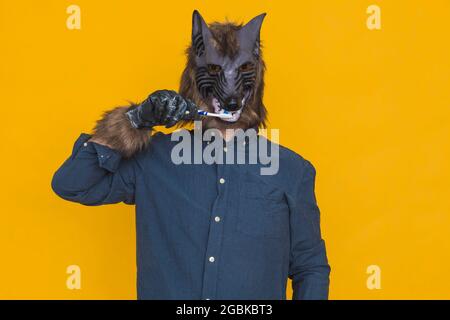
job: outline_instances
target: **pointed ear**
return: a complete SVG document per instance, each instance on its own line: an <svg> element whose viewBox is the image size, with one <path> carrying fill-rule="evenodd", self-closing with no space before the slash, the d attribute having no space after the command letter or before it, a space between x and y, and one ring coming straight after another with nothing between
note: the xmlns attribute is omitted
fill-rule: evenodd
<svg viewBox="0 0 450 320"><path fill-rule="evenodd" d="M211 36L211 33L207 25L202 17L198 11L194 10L192 18L192 46L197 56L201 56L205 50L205 43L209 43L209 40Z"/></svg>
<svg viewBox="0 0 450 320"><path fill-rule="evenodd" d="M239 36L238 34L240 46L245 49L252 51L256 55L254 56L259 56L260 46L260 32L263 21L266 15L266 12L255 17L239 30Z"/></svg>

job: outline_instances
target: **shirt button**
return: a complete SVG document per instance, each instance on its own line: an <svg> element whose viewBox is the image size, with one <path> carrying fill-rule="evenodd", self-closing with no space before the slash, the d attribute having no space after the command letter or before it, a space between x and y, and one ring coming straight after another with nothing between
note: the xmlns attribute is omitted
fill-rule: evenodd
<svg viewBox="0 0 450 320"><path fill-rule="evenodd" d="M211 263L215 261L215 259L212 255L210 258L209 256L209 262L211 262Z"/></svg>
<svg viewBox="0 0 450 320"><path fill-rule="evenodd" d="M221 218L218 216L216 216L214 220L216 221L214 222L220 222Z"/></svg>
<svg viewBox="0 0 450 320"><path fill-rule="evenodd" d="M219 182L221 183L219 184L224 184L225 183L225 179L224 178L220 178Z"/></svg>
<svg viewBox="0 0 450 320"><path fill-rule="evenodd" d="M82 145L85 147L87 147L88 143L86 142Z"/></svg>
<svg viewBox="0 0 450 320"><path fill-rule="evenodd" d="M227 147L224 147L223 151L224 149L224 152L227 152Z"/></svg>

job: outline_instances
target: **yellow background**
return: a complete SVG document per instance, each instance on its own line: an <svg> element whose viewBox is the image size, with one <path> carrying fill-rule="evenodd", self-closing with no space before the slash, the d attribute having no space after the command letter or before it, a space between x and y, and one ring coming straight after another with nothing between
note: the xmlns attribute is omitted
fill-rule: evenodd
<svg viewBox="0 0 450 320"><path fill-rule="evenodd" d="M135 299L135 254L134 207L124 205L87 207L63 201L53 194L50 187L52 174L70 154L73 143L81 132L89 132L103 111L130 100L139 101L156 89L176 89L185 61L184 50L190 40L192 10L198 8L207 21L224 20L246 21L263 11L268 13L262 31L267 69L265 101L270 113L270 128L280 128L281 142L313 162L317 170L317 197L322 213L322 227L332 269L330 299L415 299L450 298L450 239L450 167L450 40L450 0L394 1L333 0L327 1L212 0L148 1L126 0L93 1L81 0L12 1L0 0L0 58L1 148L0 298L113 299ZM366 26L367 6L377 4L381 9L382 29L370 31ZM68 290L66 268L73 264L81 266L82 290ZM81 30L68 30L66 9L72 3L81 7ZM368 290L366 268L373 264L381 267L381 290Z"/></svg>

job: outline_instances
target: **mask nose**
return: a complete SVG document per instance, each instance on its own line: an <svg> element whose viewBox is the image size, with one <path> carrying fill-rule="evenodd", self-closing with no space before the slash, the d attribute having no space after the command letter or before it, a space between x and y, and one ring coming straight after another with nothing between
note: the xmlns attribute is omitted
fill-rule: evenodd
<svg viewBox="0 0 450 320"><path fill-rule="evenodd" d="M239 108L238 100L236 98L232 97L230 98L228 98L225 102L225 107L224 109L228 111L237 111Z"/></svg>

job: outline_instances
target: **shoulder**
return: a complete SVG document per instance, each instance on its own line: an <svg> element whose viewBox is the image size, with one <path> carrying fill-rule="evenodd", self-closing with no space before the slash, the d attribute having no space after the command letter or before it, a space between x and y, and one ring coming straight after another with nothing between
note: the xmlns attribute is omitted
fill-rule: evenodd
<svg viewBox="0 0 450 320"><path fill-rule="evenodd" d="M153 133L151 139L151 144L159 144L164 143L168 141L170 141L171 134L167 134L159 131L157 131Z"/></svg>
<svg viewBox="0 0 450 320"><path fill-rule="evenodd" d="M310 160L306 159L303 155L287 147L272 141L264 137L260 138L267 140L270 147L268 148L278 148L278 151L280 167L285 167L288 171L292 172L292 170L299 171L307 170L311 170L315 171L314 167Z"/></svg>
<svg viewBox="0 0 450 320"><path fill-rule="evenodd" d="M157 131L152 134L150 140L146 147L134 156L138 162L148 160L149 157L153 157L158 154L165 154L170 150L171 136L170 134L166 134L162 132Z"/></svg>
<svg viewBox="0 0 450 320"><path fill-rule="evenodd" d="M283 190L287 194L292 194L300 190L305 181L310 181L315 179L316 172L312 163L301 154L287 147L262 137L262 141L267 140L268 144L267 149L272 151L272 156L271 154L272 162L276 157L278 160L278 171L275 175L269 176L265 176L263 179L269 183L274 185Z"/></svg>
<svg viewBox="0 0 450 320"><path fill-rule="evenodd" d="M147 152L151 150L159 149L163 148L164 149L170 147L171 141L171 133L167 134L159 131L155 131L152 135L149 143L145 151Z"/></svg>

